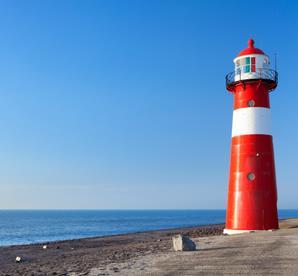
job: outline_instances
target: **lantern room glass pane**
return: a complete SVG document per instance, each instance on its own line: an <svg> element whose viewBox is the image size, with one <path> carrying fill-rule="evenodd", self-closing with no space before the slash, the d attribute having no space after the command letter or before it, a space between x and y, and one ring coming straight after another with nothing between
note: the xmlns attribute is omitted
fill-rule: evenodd
<svg viewBox="0 0 298 276"><path fill-rule="evenodd" d="M251 64L255 64L256 62L256 58L255 57L251 57Z"/></svg>
<svg viewBox="0 0 298 276"><path fill-rule="evenodd" d="M250 64L250 57L246 57L245 60L245 64L248 65Z"/></svg>

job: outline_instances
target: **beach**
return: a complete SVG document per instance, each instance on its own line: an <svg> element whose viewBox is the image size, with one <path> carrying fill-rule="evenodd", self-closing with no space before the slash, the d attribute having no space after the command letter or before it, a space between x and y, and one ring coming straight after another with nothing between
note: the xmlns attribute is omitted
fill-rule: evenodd
<svg viewBox="0 0 298 276"><path fill-rule="evenodd" d="M205 226L146 232L95 238L87 238L47 243L4 247L0 247L0 275L99 275L117 273L117 275L121 275L124 269L123 264L127 264L126 268L129 269L135 262L141 258L152 255L170 252L172 249L171 237L176 234L181 233L194 238L218 235L221 235L224 225L210 225ZM15 260L18 255L23 260L17 264ZM47 249L43 249L43 245L47 245Z"/></svg>
<svg viewBox="0 0 298 276"><path fill-rule="evenodd" d="M224 225L214 225L168 230L164 230L96 238L90 238L64 241L47 243L47 249L42 248L44 244L40 244L4 247L0 247L0 275L206 275L225 275L230 274L237 275L241 274L252 275L276 274L281 275L297 275L298 265L298 219L289 219L280 222L280 230L274 231L266 231L230 236L221 235ZM191 252L173 252L171 237L177 233L181 233L190 236L196 243L199 250ZM16 255L23 258L19 264L15 262Z"/></svg>

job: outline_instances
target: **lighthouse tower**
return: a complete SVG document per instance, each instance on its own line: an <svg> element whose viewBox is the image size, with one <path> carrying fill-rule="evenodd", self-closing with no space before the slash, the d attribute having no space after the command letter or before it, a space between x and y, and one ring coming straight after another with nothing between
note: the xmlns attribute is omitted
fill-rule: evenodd
<svg viewBox="0 0 298 276"><path fill-rule="evenodd" d="M270 69L270 62L268 56L261 50L254 47L254 42L251 38L248 42L248 48L242 50L234 60L235 68L233 72L229 73L226 77L226 86L229 91L233 93L234 99L230 169L227 207L226 218L226 226L223 233L229 234L233 234L258 230L278 229L277 200L277 196L275 170L271 122L271 116L269 98L269 92L276 88L278 81L278 73L274 70Z"/></svg>

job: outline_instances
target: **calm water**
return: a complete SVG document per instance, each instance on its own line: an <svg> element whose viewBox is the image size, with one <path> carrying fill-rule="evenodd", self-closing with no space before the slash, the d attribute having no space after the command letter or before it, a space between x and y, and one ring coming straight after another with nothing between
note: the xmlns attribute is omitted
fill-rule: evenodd
<svg viewBox="0 0 298 276"><path fill-rule="evenodd" d="M211 224L224 223L225 217L225 210L156 210L152 211L144 210L133 211L95 210L52 211L44 210L40 211L0 210L0 246L7 245L24 244L49 241L108 235L141 231L163 229L190 226ZM279 213L280 218L298 217L298 210L280 210Z"/></svg>

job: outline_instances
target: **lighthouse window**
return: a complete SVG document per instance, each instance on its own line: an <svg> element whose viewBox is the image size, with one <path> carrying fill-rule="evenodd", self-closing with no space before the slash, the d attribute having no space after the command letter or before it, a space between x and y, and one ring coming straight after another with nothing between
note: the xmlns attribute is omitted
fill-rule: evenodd
<svg viewBox="0 0 298 276"><path fill-rule="evenodd" d="M245 73L251 72L250 71L250 57L246 57L245 60Z"/></svg>
<svg viewBox="0 0 298 276"><path fill-rule="evenodd" d="M249 172L247 176L248 180L253 181L255 178L255 174L251 172L250 173Z"/></svg>
<svg viewBox="0 0 298 276"><path fill-rule="evenodd" d="M256 72L256 57L244 57L246 58L242 58L236 61L236 73L239 74L240 74L240 69L243 73Z"/></svg>
<svg viewBox="0 0 298 276"><path fill-rule="evenodd" d="M248 102L248 106L251 107L253 107L255 105L255 101L253 100L249 100Z"/></svg>
<svg viewBox="0 0 298 276"><path fill-rule="evenodd" d="M255 57L251 57L251 72L256 72L256 61Z"/></svg>
<svg viewBox="0 0 298 276"><path fill-rule="evenodd" d="M245 64L245 59L243 58L239 60L240 62L240 66L244 66Z"/></svg>

